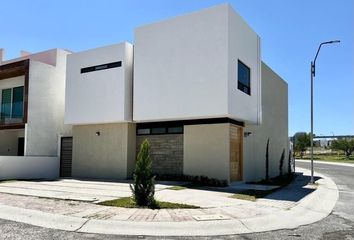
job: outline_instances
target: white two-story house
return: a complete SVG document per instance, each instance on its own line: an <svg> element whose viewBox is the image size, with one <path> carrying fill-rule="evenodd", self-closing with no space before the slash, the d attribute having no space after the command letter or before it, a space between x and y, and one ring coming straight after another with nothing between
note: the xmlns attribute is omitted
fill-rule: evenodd
<svg viewBox="0 0 354 240"><path fill-rule="evenodd" d="M265 160L267 139L269 139L270 176L277 176L279 167L279 160L283 151L288 155L288 95L287 84L265 64L261 61L261 39L227 3L197 12L142 26L135 29L134 44L123 43L68 55L66 78L65 124L73 125L72 166L72 177L81 177L123 179L131 177L134 167L136 152L144 138L150 141L154 173L161 175L185 175L198 176L202 175L228 181L247 181L265 178ZM288 166L285 160L284 169Z"/></svg>

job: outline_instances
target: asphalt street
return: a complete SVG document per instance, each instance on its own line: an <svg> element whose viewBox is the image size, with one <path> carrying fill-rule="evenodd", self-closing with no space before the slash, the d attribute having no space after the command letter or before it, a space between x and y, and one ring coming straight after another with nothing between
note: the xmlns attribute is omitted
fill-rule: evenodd
<svg viewBox="0 0 354 240"><path fill-rule="evenodd" d="M160 237L159 239L248 239L309 239L313 240L318 239L331 239L335 240L344 239L349 240L354 238L354 167L348 167L315 163L315 171L326 175L332 178L339 188L339 199L332 213L324 219L316 223L290 230L282 230L260 233L231 236L225 236L209 238L207 237L194 237L190 238L180 237ZM138 239L157 239L156 237L136 237L107 235L91 234L86 234L49 229L29 225L0 219L0 239L18 239L22 240L55 239L73 239L77 240L86 239ZM297 166L304 168L309 168L309 163L297 163Z"/></svg>

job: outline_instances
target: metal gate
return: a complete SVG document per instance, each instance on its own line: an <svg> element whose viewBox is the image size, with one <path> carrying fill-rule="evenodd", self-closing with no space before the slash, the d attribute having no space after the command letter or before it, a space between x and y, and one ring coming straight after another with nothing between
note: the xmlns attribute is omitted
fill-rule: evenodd
<svg viewBox="0 0 354 240"><path fill-rule="evenodd" d="M61 140L61 144L60 163L60 177L71 177L72 165L72 146L73 144L72 137L62 137Z"/></svg>

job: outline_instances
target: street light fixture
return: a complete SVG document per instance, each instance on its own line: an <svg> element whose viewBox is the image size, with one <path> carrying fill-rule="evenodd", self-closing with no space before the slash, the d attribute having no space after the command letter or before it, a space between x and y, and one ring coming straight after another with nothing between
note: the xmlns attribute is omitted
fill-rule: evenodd
<svg viewBox="0 0 354 240"><path fill-rule="evenodd" d="M310 183L314 184L314 172L313 153L313 79L315 76L315 68L316 60L318 56L320 50L322 46L322 45L329 44L338 43L341 41L339 40L336 40L332 41L322 42L319 46L316 54L314 59L311 63L311 133L310 137L311 147L311 178Z"/></svg>

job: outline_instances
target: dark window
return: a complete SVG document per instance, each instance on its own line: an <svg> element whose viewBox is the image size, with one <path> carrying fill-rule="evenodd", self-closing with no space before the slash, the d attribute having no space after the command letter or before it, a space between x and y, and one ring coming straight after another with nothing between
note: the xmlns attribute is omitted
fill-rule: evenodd
<svg viewBox="0 0 354 240"><path fill-rule="evenodd" d="M81 68L81 73L85 73L95 71L103 70L113 68L121 67L122 63L121 61L117 61L119 62L115 62L104 64L99 65L83 68Z"/></svg>
<svg viewBox="0 0 354 240"><path fill-rule="evenodd" d="M163 122L165 123L142 123L137 125L137 135L151 135L170 134L183 134L183 125L181 124L169 123Z"/></svg>
<svg viewBox="0 0 354 240"><path fill-rule="evenodd" d="M141 129L137 129L137 134L140 135L146 135L150 134L151 130L150 132L150 128L143 128Z"/></svg>
<svg viewBox="0 0 354 240"><path fill-rule="evenodd" d="M168 129L168 133L183 133L183 127L169 127Z"/></svg>
<svg viewBox="0 0 354 240"><path fill-rule="evenodd" d="M151 134L165 134L166 132L166 128L164 127L160 127L156 128L152 128L151 130Z"/></svg>
<svg viewBox="0 0 354 240"><path fill-rule="evenodd" d="M239 60L238 61L238 89L249 95L251 95L250 82L250 68L243 63Z"/></svg>

